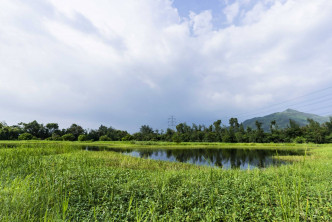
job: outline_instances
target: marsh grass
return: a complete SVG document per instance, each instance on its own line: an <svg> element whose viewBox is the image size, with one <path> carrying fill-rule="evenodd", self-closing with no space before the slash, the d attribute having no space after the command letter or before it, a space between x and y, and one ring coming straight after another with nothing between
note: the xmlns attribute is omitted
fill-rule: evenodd
<svg viewBox="0 0 332 222"><path fill-rule="evenodd" d="M265 169L241 170L222 170L210 167L197 166L189 164L165 162L131 157L112 152L87 152L74 147L78 143L46 143L42 142L26 143L16 143L16 147L0 146L0 221L332 221L332 147L327 145L309 147L310 155L305 157L288 157L300 159L289 165L273 166ZM264 147L264 145L254 145L248 144L247 147Z"/></svg>

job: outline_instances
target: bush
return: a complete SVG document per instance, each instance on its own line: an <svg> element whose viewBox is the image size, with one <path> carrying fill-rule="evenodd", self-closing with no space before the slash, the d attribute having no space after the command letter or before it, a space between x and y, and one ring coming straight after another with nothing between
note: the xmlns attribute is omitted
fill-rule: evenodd
<svg viewBox="0 0 332 222"><path fill-rule="evenodd" d="M300 143L298 144L306 143L306 139L303 137L297 136L299 137L297 137L292 141L295 143Z"/></svg>
<svg viewBox="0 0 332 222"><path fill-rule="evenodd" d="M32 140L33 139L33 135L29 133L24 133L20 135L19 135L18 139L21 140Z"/></svg>
<svg viewBox="0 0 332 222"><path fill-rule="evenodd" d="M63 139L61 136L55 133L53 133L52 136L52 140L57 141L62 141Z"/></svg>
<svg viewBox="0 0 332 222"><path fill-rule="evenodd" d="M84 134L80 135L79 134L78 141L87 141L88 139L87 135L82 135Z"/></svg>
<svg viewBox="0 0 332 222"><path fill-rule="evenodd" d="M100 136L99 141L111 141L111 139L106 135L102 135L104 136Z"/></svg>
<svg viewBox="0 0 332 222"><path fill-rule="evenodd" d="M64 135L63 134L62 139L65 141L74 141L75 140L75 136L73 134L69 133Z"/></svg>
<svg viewBox="0 0 332 222"><path fill-rule="evenodd" d="M178 144L182 142L180 135L177 133L175 133L172 137L172 141Z"/></svg>
<svg viewBox="0 0 332 222"><path fill-rule="evenodd" d="M124 136L122 139L122 141L129 141L133 140L133 137L132 136L128 134L129 135Z"/></svg>

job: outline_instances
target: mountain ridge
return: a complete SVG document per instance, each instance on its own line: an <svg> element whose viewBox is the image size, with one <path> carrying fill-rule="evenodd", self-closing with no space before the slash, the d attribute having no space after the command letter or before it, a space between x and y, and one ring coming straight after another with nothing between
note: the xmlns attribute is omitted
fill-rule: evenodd
<svg viewBox="0 0 332 222"><path fill-rule="evenodd" d="M320 116L315 114L306 113L302 112L292 109L289 108L282 112L278 112L274 113L261 117L257 117L250 119L244 121L243 124L244 128L250 127L254 129L256 128L255 122L258 121L262 123L262 126L263 130L267 132L270 131L270 125L271 121L275 120L277 124L280 129L286 128L289 124L289 120L291 119L301 126L304 126L308 124L307 118L308 120L308 118L318 122L321 124L329 121L329 117Z"/></svg>

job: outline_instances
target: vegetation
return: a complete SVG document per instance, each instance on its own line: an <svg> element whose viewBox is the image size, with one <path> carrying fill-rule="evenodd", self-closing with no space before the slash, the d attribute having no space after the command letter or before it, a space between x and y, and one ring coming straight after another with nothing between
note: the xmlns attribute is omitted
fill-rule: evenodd
<svg viewBox="0 0 332 222"><path fill-rule="evenodd" d="M293 156L285 157L295 161L293 164L267 168L263 170L222 170L214 168L136 158L112 152L90 152L77 148L78 142L48 142L44 141L18 142L7 141L0 145L0 221L7 221L280 221L332 221L332 147L328 145L309 145L308 156L303 157ZM92 144L137 146L128 142L99 142ZM270 144L233 144L234 147L251 146L265 148L274 146ZM163 146L171 143L149 142L140 142L150 147ZM180 145L174 144L170 145L180 147L205 146L205 144L184 143ZM281 145L275 146L288 149L302 148L308 145ZM226 146L223 144L214 144L214 146Z"/></svg>
<svg viewBox="0 0 332 222"><path fill-rule="evenodd" d="M17 125L9 126L5 123L0 123L0 140L25 140L36 139L54 141L152 141L164 141L180 143L185 142L213 142L236 143L289 143L293 142L298 143L315 143L319 144L332 142L332 116L330 120L322 124L312 119L307 119L307 125L302 126L293 119L288 119L288 125L284 128L278 126L278 120L271 120L268 131L264 130L263 122L256 120L253 127L249 126L245 128L245 122L240 124L237 118L230 118L228 126L224 125L219 119L209 126L199 125L194 124L190 126L185 123L178 124L174 130L169 128L165 131L161 130L155 130L151 127L147 125L143 125L138 132L131 135L126 131L119 130L101 125L98 129L87 130L76 124L72 124L69 128L60 130L57 123L49 123L44 126L36 121L28 123L20 123ZM291 109L286 112L295 113Z"/></svg>
<svg viewBox="0 0 332 222"><path fill-rule="evenodd" d="M23 133L19 135L18 138L20 140L32 140L33 139L33 135L29 133Z"/></svg>
<svg viewBox="0 0 332 222"><path fill-rule="evenodd" d="M329 117L318 116L318 115L300 112L292 109L287 109L286 111L274 113L263 117L258 117L250 119L247 120L243 122L244 128L250 127L253 128L255 127L255 122L257 121L262 123L262 127L265 132L268 132L270 129L270 125L271 121L276 121L276 122L281 129L287 128L289 124L289 119L291 119L296 122L300 127L305 126L309 124L308 119L312 119L317 122L321 124L322 124L329 121Z"/></svg>

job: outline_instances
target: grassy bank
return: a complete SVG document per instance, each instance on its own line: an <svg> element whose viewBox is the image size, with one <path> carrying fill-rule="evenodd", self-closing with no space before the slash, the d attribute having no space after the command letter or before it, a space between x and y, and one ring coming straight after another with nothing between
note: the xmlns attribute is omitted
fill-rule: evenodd
<svg viewBox="0 0 332 222"><path fill-rule="evenodd" d="M1 141L0 144L7 145L13 144L14 145L27 145L32 144L37 146L42 144L47 145L53 145L57 144L66 145L76 145L99 146L104 146L112 148L150 148L155 149L153 148L187 149L185 148L192 149L199 148L197 149L206 148L221 148L225 149L230 148L237 148L244 149L242 148L265 149L282 149L287 150L314 148L320 147L326 145L308 144L282 143L224 143L202 142L185 142L177 143L173 142L139 141L108 141L86 142L77 142L79 141L72 142L60 141L30 140L28 141Z"/></svg>
<svg viewBox="0 0 332 222"><path fill-rule="evenodd" d="M7 221L154 221L221 221L332 221L332 145L254 144L198 144L192 143L184 144L162 143L154 144L122 142L88 143L90 145L104 145L112 147L141 147L200 148L205 147L228 148L245 147L264 148L297 149L309 147L311 156L301 157L284 157L288 158L299 158L293 164L247 171L233 170L224 170L187 164L156 161L136 158L111 152L86 152L76 148L72 145L83 145L87 143L51 142L15 142L17 147L9 148L13 141L1 143L0 148L0 221Z"/></svg>

